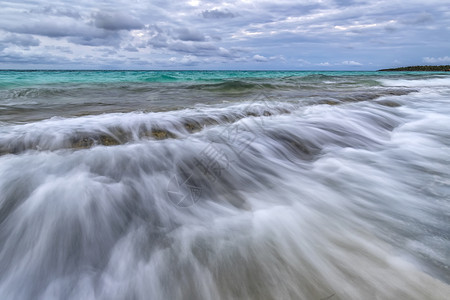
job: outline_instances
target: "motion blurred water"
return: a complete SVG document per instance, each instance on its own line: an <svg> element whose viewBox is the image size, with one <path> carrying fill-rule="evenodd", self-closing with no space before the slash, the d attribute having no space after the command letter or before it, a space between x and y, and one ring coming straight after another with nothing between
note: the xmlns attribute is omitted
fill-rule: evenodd
<svg viewBox="0 0 450 300"><path fill-rule="evenodd" d="M253 72L21 71L0 71L0 299L448 299L450 292L450 77L447 73L311 72Z"/></svg>

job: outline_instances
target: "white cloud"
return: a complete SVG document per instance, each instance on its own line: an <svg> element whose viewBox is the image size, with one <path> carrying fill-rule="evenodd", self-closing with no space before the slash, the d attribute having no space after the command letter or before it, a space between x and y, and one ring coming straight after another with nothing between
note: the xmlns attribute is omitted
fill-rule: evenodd
<svg viewBox="0 0 450 300"><path fill-rule="evenodd" d="M340 64L344 65L357 66L361 66L362 64L356 61L344 61Z"/></svg>
<svg viewBox="0 0 450 300"><path fill-rule="evenodd" d="M170 63L177 64L179 64L187 66L191 66L196 65L202 61L197 57L192 55L184 55L182 58L172 57L169 59Z"/></svg>
<svg viewBox="0 0 450 300"><path fill-rule="evenodd" d="M253 56L253 59L258 62L267 62L269 59L263 56L257 54Z"/></svg>
<svg viewBox="0 0 450 300"><path fill-rule="evenodd" d="M423 62L428 63L449 63L450 61L450 57L448 56L444 56L446 57L425 57L423 58Z"/></svg>

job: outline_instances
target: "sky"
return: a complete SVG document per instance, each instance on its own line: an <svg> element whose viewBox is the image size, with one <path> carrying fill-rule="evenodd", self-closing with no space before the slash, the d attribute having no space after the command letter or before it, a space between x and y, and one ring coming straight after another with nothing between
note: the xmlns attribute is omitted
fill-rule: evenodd
<svg viewBox="0 0 450 300"><path fill-rule="evenodd" d="M373 70L389 67L450 64L450 0L384 0L376 1L354 0L238 0L233 1L171 0L79 0L75 1L47 0L19 1L0 0L0 69L159 69L172 70L196 69L299 70Z"/></svg>

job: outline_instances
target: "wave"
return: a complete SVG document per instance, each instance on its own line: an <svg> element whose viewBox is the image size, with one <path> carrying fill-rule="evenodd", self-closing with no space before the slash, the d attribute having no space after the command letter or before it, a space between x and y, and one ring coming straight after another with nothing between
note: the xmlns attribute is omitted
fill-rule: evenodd
<svg viewBox="0 0 450 300"><path fill-rule="evenodd" d="M278 86L267 83L255 83L244 81L234 80L236 81L228 81L217 83L181 83L174 87L171 83L162 81L154 82L106 83L82 84L56 85L47 85L32 87L28 87L14 88L0 91L0 101L10 101L20 99L59 99L70 98L74 99L91 98L98 98L108 100L108 98L120 98L124 99L131 98L147 97L156 94L184 92L191 92L191 90L212 92L225 94L230 93L255 92L262 89L274 89Z"/></svg>
<svg viewBox="0 0 450 300"><path fill-rule="evenodd" d="M131 84L117 83L97 83L93 84L73 84L51 85L46 85L31 87L26 87L16 88L0 91L0 100L11 100L27 98L31 99L36 98L46 99L53 98L67 98L65 97L80 98L92 96L98 98L100 95L103 99L109 96L121 96L125 97L127 93L135 93L135 94L154 91L155 87L143 84L129 83Z"/></svg>
<svg viewBox="0 0 450 300"><path fill-rule="evenodd" d="M110 146L134 142L144 139L159 139L183 137L190 133L196 132L207 126L214 125L232 123L246 117L261 117L290 112L294 109L294 105L287 103L273 103L269 106L265 103L253 103L249 104L241 104L224 108L215 108L190 109L179 111L149 113L135 112L129 113L107 114L66 119L66 118L54 118L34 123L0 127L0 154L15 153L20 153L27 150L55 150L63 148L87 148L98 145Z"/></svg>
<svg viewBox="0 0 450 300"><path fill-rule="evenodd" d="M432 77L434 78L422 79L382 79L378 80L385 86L389 86L392 87L396 86L398 87L402 86L407 87L413 87L417 88L422 87L449 87L450 85L450 77Z"/></svg>
<svg viewBox="0 0 450 300"><path fill-rule="evenodd" d="M7 99L28 98L43 97L59 95L66 95L71 92L64 88L46 88L40 87L38 88L29 88L11 89L0 93L0 99Z"/></svg>
<svg viewBox="0 0 450 300"><path fill-rule="evenodd" d="M218 83L200 84L195 84L188 87L190 89L206 90L208 91L228 93L231 92L243 92L261 89L267 89L276 88L276 85L271 84L267 83L253 83L248 81L236 80L227 81Z"/></svg>
<svg viewBox="0 0 450 300"><path fill-rule="evenodd" d="M448 223L446 217L448 202L433 196L435 186L423 187L429 178L446 179L450 155L440 142L449 136L442 124L448 123L448 116L424 118L423 114L384 106L368 101L338 106L322 105L298 106L281 102L268 107L265 103L243 104L220 108L204 107L174 112L116 114L67 119L55 119L14 127L15 133L30 133L29 137L55 133L54 140L78 130L100 131L117 126L137 135L140 126L172 128L183 137L163 140L153 139L111 147L96 147L81 150L35 151L0 157L0 267L0 295L23 299L110 299L114 298L159 299L290 299L369 299L374 296L384 299L444 299L450 291L450 287L420 270L424 265L412 259L407 251L419 251L419 257L428 257L445 276ZM190 120L197 121L209 117L217 123L191 135L181 126ZM2 129L2 136L10 131L11 127Z"/></svg>
<svg viewBox="0 0 450 300"><path fill-rule="evenodd" d="M251 102L245 102L224 107L201 107L172 111L143 113L145 112L114 113L68 118L55 117L51 119L22 125L0 126L0 155L21 153L28 150L51 151L65 148L82 149L101 145L106 146L113 146L150 139L182 138L189 134L199 131L206 127L233 123L245 118L258 118L289 113L301 108L313 105L338 105L380 99L374 103L385 106L396 107L401 106L401 102L393 99L382 99L380 97L405 95L414 90L387 90L359 93L353 92L327 96L323 95L312 95L308 98L295 101L283 102L275 101L269 97L261 94ZM83 104L83 109L89 107ZM23 114L23 108L19 112Z"/></svg>

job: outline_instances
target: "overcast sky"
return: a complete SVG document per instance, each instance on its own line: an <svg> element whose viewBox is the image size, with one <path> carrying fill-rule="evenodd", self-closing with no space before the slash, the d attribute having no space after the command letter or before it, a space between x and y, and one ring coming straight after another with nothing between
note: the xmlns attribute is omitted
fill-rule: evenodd
<svg viewBox="0 0 450 300"><path fill-rule="evenodd" d="M428 64L450 64L450 0L386 0L376 1L354 0L264 0L207 1L197 0L186 1L164 0L124 0L98 1L84 0L58 1L52 0L8 1L0 0L0 68L65 69L288 69L311 70L371 70L387 67Z"/></svg>

